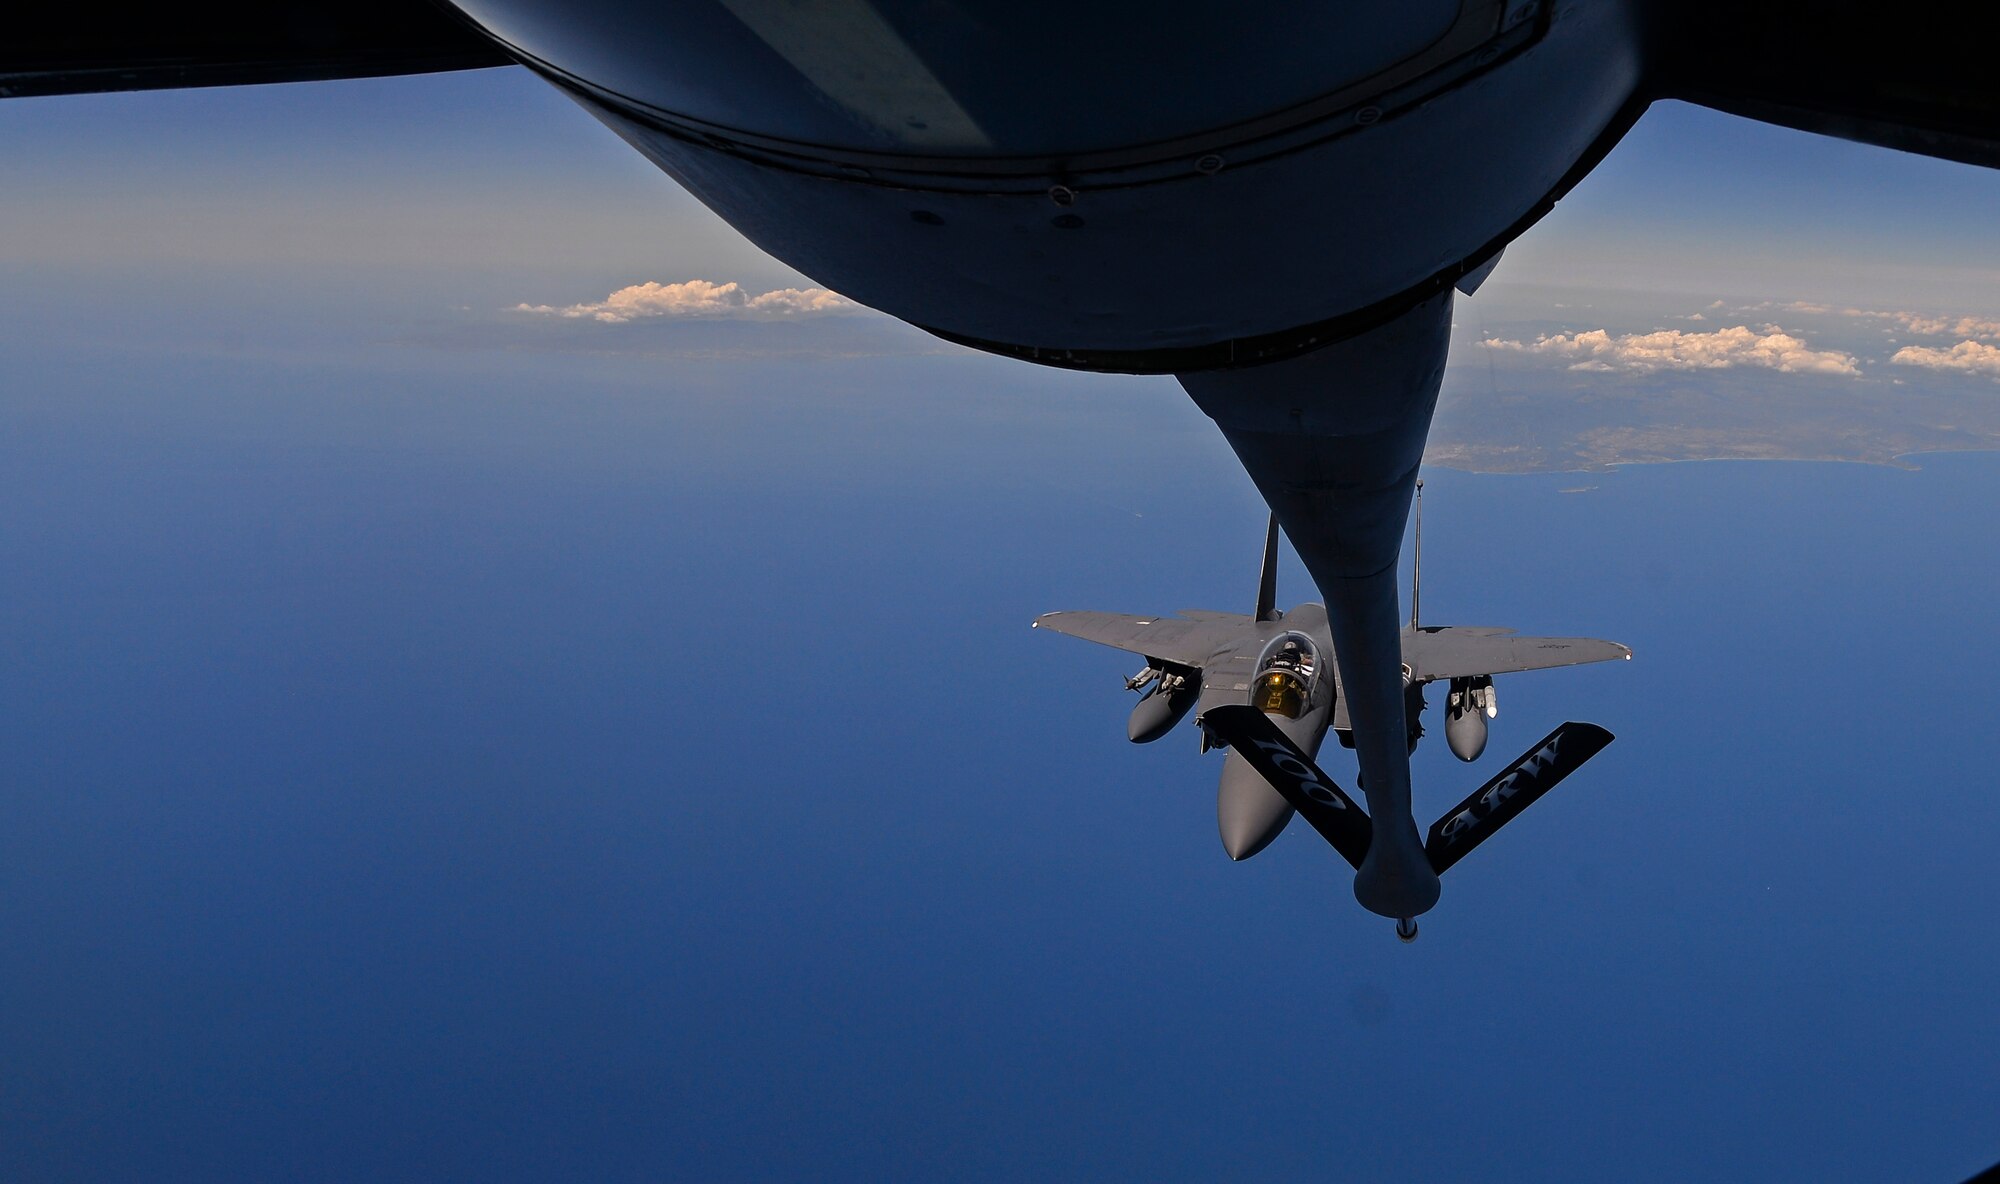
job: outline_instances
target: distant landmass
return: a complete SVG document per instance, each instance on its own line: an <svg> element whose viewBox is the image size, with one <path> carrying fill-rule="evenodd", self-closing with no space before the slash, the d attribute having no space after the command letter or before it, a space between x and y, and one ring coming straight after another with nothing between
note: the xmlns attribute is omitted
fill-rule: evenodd
<svg viewBox="0 0 2000 1184"><path fill-rule="evenodd" d="M1784 459L1842 461L1913 467L1905 458L1916 453L2000 449L2000 384L1984 378L1916 372L1892 377L1838 377L1732 369L1663 372L1643 375L1489 366L1476 357L1448 373L1426 456L1427 464L1473 472L1510 473L1600 471L1615 465L1715 459Z"/></svg>
<svg viewBox="0 0 2000 1184"><path fill-rule="evenodd" d="M1914 468L1907 457L1928 452L2000 450L2000 317L1840 307L1792 301L1725 302L1696 296L1526 287L1486 289L1455 328L1455 340L1426 456L1429 465L1483 473L1594 472L1620 465L1722 459L1842 461ZM405 340L434 347L563 352L702 362L805 361L922 355L990 360L815 288L753 292L738 284L693 280L633 285L583 305L528 304L425 326Z"/></svg>

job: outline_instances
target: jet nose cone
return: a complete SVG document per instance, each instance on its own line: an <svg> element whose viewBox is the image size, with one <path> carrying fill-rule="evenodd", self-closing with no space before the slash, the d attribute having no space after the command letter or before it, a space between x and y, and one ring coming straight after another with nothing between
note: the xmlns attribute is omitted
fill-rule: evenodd
<svg viewBox="0 0 2000 1184"><path fill-rule="evenodd" d="M1233 861L1247 859L1264 849L1283 831L1293 814L1292 807L1246 762L1232 750L1226 757L1218 792L1217 806L1219 831L1224 848Z"/></svg>

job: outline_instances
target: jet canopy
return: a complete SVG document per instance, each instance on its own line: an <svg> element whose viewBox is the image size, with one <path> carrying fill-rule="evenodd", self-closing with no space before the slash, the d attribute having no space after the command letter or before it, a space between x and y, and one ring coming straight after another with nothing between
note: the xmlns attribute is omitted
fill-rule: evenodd
<svg viewBox="0 0 2000 1184"><path fill-rule="evenodd" d="M1304 715L1311 701L1320 665L1317 646L1308 635L1295 631L1288 631L1273 639L1260 654L1252 686L1251 703L1265 713L1296 720Z"/></svg>

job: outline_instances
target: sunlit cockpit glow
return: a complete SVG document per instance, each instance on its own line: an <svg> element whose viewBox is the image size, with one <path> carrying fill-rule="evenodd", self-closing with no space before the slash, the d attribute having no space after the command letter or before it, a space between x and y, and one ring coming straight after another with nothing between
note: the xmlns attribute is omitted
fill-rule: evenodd
<svg viewBox="0 0 2000 1184"><path fill-rule="evenodd" d="M1318 666L1317 647L1307 635L1294 631L1280 635L1265 647L1259 658L1252 693L1252 704L1264 712L1295 719L1304 715L1311 701Z"/></svg>

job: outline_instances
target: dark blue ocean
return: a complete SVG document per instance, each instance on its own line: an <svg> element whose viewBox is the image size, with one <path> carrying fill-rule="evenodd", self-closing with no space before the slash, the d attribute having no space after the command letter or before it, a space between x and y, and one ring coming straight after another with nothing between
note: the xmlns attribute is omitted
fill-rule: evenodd
<svg viewBox="0 0 2000 1184"><path fill-rule="evenodd" d="M1340 862L1302 825L1252 862L1231 864L1214 834L1215 756L1183 730L1146 749L1124 741L1126 656L1027 628L1046 609L1249 609L1263 510L1219 437L1170 383L1078 378L957 355L824 361L438 357L414 347L269 358L251 347L128 354L20 348L0 389L0 1178L22 1181L1245 1179L1954 1181L2000 1157L1996 729L1998 456L1919 457L1920 471L1810 463L1702 463L1553 476L1428 475L1424 602L1427 620L1615 638L1633 662L1503 678L1492 749L1471 769L1429 741L1415 767L1426 822L1564 718L1596 721L1620 739L1455 871L1413 947L1354 903ZM1294 563L1282 598L1314 597Z"/></svg>

